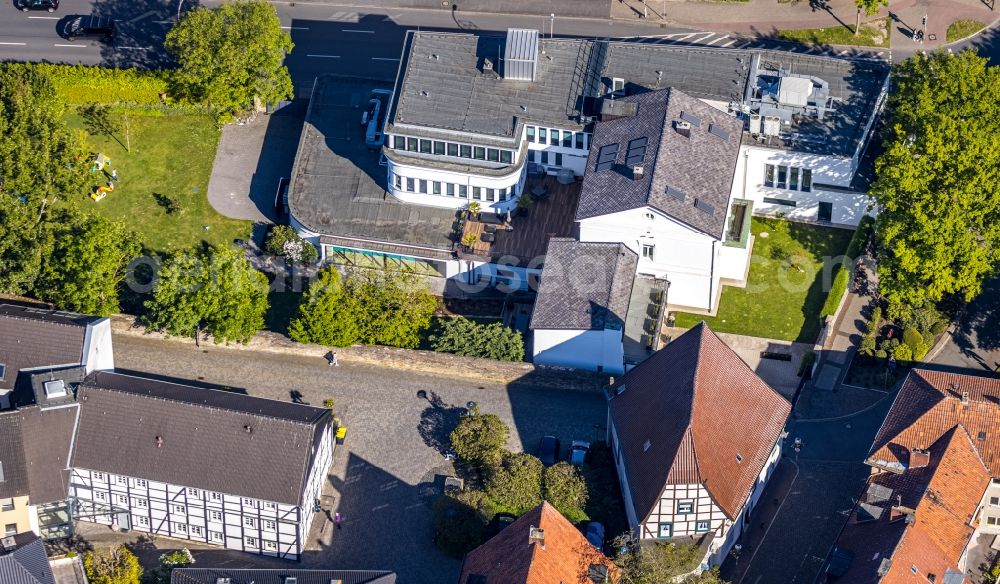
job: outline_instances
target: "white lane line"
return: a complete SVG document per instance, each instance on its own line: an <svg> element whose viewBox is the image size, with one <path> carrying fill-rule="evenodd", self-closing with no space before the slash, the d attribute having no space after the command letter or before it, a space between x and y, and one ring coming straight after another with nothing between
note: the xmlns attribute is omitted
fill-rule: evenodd
<svg viewBox="0 0 1000 584"><path fill-rule="evenodd" d="M726 43L719 46L723 48L728 47L732 45L737 42L737 39L733 39Z"/></svg>
<svg viewBox="0 0 1000 584"><path fill-rule="evenodd" d="M337 55L332 55L312 54L308 54L305 56L309 57L318 58L325 58L336 59L341 57Z"/></svg>
<svg viewBox="0 0 1000 584"><path fill-rule="evenodd" d="M90 45L72 44L55 44L52 46L59 47L78 47L85 48L89 46Z"/></svg>
<svg viewBox="0 0 1000 584"><path fill-rule="evenodd" d="M33 19L39 19L54 20L58 20L62 17L50 16L29 16L26 18Z"/></svg>
<svg viewBox="0 0 1000 584"><path fill-rule="evenodd" d="M27 44L24 42L0 42L0 45L24 46Z"/></svg>
<svg viewBox="0 0 1000 584"><path fill-rule="evenodd" d="M151 47L117 47L117 49L122 50L150 50L153 48Z"/></svg>
<svg viewBox="0 0 1000 584"><path fill-rule="evenodd" d="M309 28L307 27L287 26L283 26L280 28L287 30L309 30Z"/></svg>
<svg viewBox="0 0 1000 584"><path fill-rule="evenodd" d="M725 36L719 37L706 44L708 45L712 45L716 43L725 40L726 38L730 38L726 34Z"/></svg>
<svg viewBox="0 0 1000 584"><path fill-rule="evenodd" d="M688 33L686 34L682 34L684 35L676 39L676 41L681 42L679 41L683 41L699 33Z"/></svg>
<svg viewBox="0 0 1000 584"><path fill-rule="evenodd" d="M372 60L383 61L399 61L399 58L392 58L376 57L372 57Z"/></svg>
<svg viewBox="0 0 1000 584"><path fill-rule="evenodd" d="M342 29L342 32L349 33L355 33L374 34L375 32L374 30L370 30L350 29Z"/></svg>
<svg viewBox="0 0 1000 584"><path fill-rule="evenodd" d="M176 20L161 20L157 21L153 21L153 23L158 24L175 24Z"/></svg>

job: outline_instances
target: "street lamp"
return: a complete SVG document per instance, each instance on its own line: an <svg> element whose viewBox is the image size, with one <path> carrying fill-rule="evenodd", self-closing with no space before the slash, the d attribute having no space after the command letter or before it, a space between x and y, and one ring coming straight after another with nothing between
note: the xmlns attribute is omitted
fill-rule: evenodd
<svg viewBox="0 0 1000 584"><path fill-rule="evenodd" d="M555 15L554 13L550 13L550 40L554 35L554 23Z"/></svg>

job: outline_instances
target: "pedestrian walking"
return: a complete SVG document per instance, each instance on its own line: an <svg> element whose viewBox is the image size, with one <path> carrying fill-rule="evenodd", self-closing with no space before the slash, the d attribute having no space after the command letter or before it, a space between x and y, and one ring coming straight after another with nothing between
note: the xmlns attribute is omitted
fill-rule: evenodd
<svg viewBox="0 0 1000 584"><path fill-rule="evenodd" d="M336 352L333 352L331 362L332 366L339 366L339 362L338 361Z"/></svg>
<svg viewBox="0 0 1000 584"><path fill-rule="evenodd" d="M334 516L334 521L337 529L341 529L342 525L342 517L340 513L336 512Z"/></svg>
<svg viewBox="0 0 1000 584"><path fill-rule="evenodd" d="M118 179L118 174L116 169L113 169L111 174L111 178L113 181L117 181Z"/></svg>

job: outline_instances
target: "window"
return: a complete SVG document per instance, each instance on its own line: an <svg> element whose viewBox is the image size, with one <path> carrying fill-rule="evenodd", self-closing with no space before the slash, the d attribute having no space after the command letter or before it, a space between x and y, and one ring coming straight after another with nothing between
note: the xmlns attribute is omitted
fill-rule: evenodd
<svg viewBox="0 0 1000 584"><path fill-rule="evenodd" d="M917 574L918 573L918 569L916 565L911 565L911 571L913 574Z"/></svg>
<svg viewBox="0 0 1000 584"><path fill-rule="evenodd" d="M779 165L777 173L777 180L776 184L777 188L786 188L787 184L788 167L783 165Z"/></svg>
<svg viewBox="0 0 1000 584"><path fill-rule="evenodd" d="M563 133L562 146L568 148L573 148L573 132L564 131Z"/></svg>
<svg viewBox="0 0 1000 584"><path fill-rule="evenodd" d="M144 526L149 526L149 518L145 516L137 516L136 519L138 524Z"/></svg>
<svg viewBox="0 0 1000 584"><path fill-rule="evenodd" d="M394 184L397 189L401 189L402 187L402 178L400 175L396 174L395 176L394 174Z"/></svg>
<svg viewBox="0 0 1000 584"><path fill-rule="evenodd" d="M467 145L460 145L460 157L465 158L472 158L472 147Z"/></svg>
<svg viewBox="0 0 1000 584"><path fill-rule="evenodd" d="M0 380L3 380L5 376L6 369L6 365L2 363L0 363Z"/></svg>
<svg viewBox="0 0 1000 584"><path fill-rule="evenodd" d="M187 496L195 498L200 498L201 494L199 490L197 489L192 488L188 488L187 492Z"/></svg>
<svg viewBox="0 0 1000 584"><path fill-rule="evenodd" d="M199 536L203 535L202 534L202 528L199 526L191 526L190 529L191 534Z"/></svg>
<svg viewBox="0 0 1000 584"><path fill-rule="evenodd" d="M535 143L535 127L531 126L526 126L526 134L528 142Z"/></svg>
<svg viewBox="0 0 1000 584"><path fill-rule="evenodd" d="M439 141L433 141L433 153L437 155L444 155L446 148L445 142Z"/></svg>
<svg viewBox="0 0 1000 584"><path fill-rule="evenodd" d="M96 481L104 481L104 477L103 473L93 473L92 478Z"/></svg>
<svg viewBox="0 0 1000 584"><path fill-rule="evenodd" d="M10 524L5 524L4 531L6 537L13 536L17 534L17 523L12 523Z"/></svg>
<svg viewBox="0 0 1000 584"><path fill-rule="evenodd" d="M145 498L133 497L133 506L141 508L145 508L148 507L148 502Z"/></svg>
<svg viewBox="0 0 1000 584"><path fill-rule="evenodd" d="M135 486L139 488L146 488L148 487L148 483L146 480L140 479L136 479L135 482Z"/></svg>
<svg viewBox="0 0 1000 584"><path fill-rule="evenodd" d="M419 142L419 152L428 154L431 153L432 148L432 144L430 140L422 139Z"/></svg>
<svg viewBox="0 0 1000 584"><path fill-rule="evenodd" d="M987 517L987 524L993 526L1000 524L1000 522L997 517Z"/></svg>
<svg viewBox="0 0 1000 584"><path fill-rule="evenodd" d="M215 541L222 542L224 538L223 533L219 532L210 531L209 536L212 541Z"/></svg>
<svg viewBox="0 0 1000 584"><path fill-rule="evenodd" d="M496 201L495 194L495 189L491 188L487 188L486 191L486 200L491 201L489 202L494 202Z"/></svg>
<svg viewBox="0 0 1000 584"><path fill-rule="evenodd" d="M764 185L767 187L774 187L775 171L775 166L771 164L765 164L765 174Z"/></svg>
<svg viewBox="0 0 1000 584"><path fill-rule="evenodd" d="M413 178L407 178L406 181L407 186L406 189L407 191L412 192L415 190L415 179ZM246 498L243 503L246 504Z"/></svg>
<svg viewBox="0 0 1000 584"><path fill-rule="evenodd" d="M660 523L658 527L658 538L668 538L672 537L672 523Z"/></svg>
<svg viewBox="0 0 1000 584"><path fill-rule="evenodd" d="M644 259L653 260L654 256L654 250L655 246L652 244L641 244L641 257Z"/></svg>
<svg viewBox="0 0 1000 584"><path fill-rule="evenodd" d="M990 506L1000 506L1000 497L995 496L991 496L990 499Z"/></svg>
<svg viewBox="0 0 1000 584"><path fill-rule="evenodd" d="M612 78L612 92L620 94L624 94L625 82L623 78Z"/></svg>
<svg viewBox="0 0 1000 584"><path fill-rule="evenodd" d="M10 511L14 510L15 506L14 502L12 498L8 499L4 499L0 504L0 511Z"/></svg>
<svg viewBox="0 0 1000 584"><path fill-rule="evenodd" d="M543 144L547 144L547 128L538 128L538 138L539 143Z"/></svg>
<svg viewBox="0 0 1000 584"><path fill-rule="evenodd" d="M220 502L222 501L222 496L220 493L212 492L210 495L210 499L213 501Z"/></svg>
<svg viewBox="0 0 1000 584"><path fill-rule="evenodd" d="M473 158L477 160L485 160L486 155L485 154L485 147L474 147L474 153Z"/></svg>
<svg viewBox="0 0 1000 584"><path fill-rule="evenodd" d="M799 168L795 167L790 168L789 185L789 189L794 190L798 190L799 180Z"/></svg>
<svg viewBox="0 0 1000 584"><path fill-rule="evenodd" d="M263 528L267 530L274 530L276 529L276 525L274 521L265 520L263 523L264 527Z"/></svg>
<svg viewBox="0 0 1000 584"><path fill-rule="evenodd" d="M507 200L508 195L508 191L512 191L514 187L509 187L505 189L499 189L499 201L503 202Z"/></svg>
<svg viewBox="0 0 1000 584"><path fill-rule="evenodd" d="M432 194L439 195L441 194L441 182L437 181L433 181L432 184Z"/></svg>
<svg viewBox="0 0 1000 584"><path fill-rule="evenodd" d="M425 194L428 192L428 187L427 180L424 179L420 179L418 183L419 187L419 192Z"/></svg>
<svg viewBox="0 0 1000 584"><path fill-rule="evenodd" d="M763 203L782 205L794 207L797 205L796 201L784 199L769 197L763 197Z"/></svg>
<svg viewBox="0 0 1000 584"><path fill-rule="evenodd" d="M94 492L95 500L104 502L107 501L107 494L103 492Z"/></svg>
<svg viewBox="0 0 1000 584"><path fill-rule="evenodd" d="M186 524L178 523L174 523L174 532L179 533L186 533L187 531L187 526Z"/></svg>
<svg viewBox="0 0 1000 584"><path fill-rule="evenodd" d="M529 150L528 153L528 161L533 163L537 162L538 158L538 151L534 150Z"/></svg>
<svg viewBox="0 0 1000 584"><path fill-rule="evenodd" d="M498 162L499 160L499 149L487 149L487 161Z"/></svg>
<svg viewBox="0 0 1000 584"><path fill-rule="evenodd" d="M184 505L174 505L173 509L174 513L182 514L186 513L186 510Z"/></svg>
<svg viewBox="0 0 1000 584"><path fill-rule="evenodd" d="M463 198L467 198L467 186L465 185L460 185L458 186L459 190L459 196Z"/></svg>
<svg viewBox="0 0 1000 584"><path fill-rule="evenodd" d="M695 532L708 532L710 524L708 520L700 520L695 522Z"/></svg>
<svg viewBox="0 0 1000 584"><path fill-rule="evenodd" d="M811 169L802 169L801 191L806 192L810 192L811 190L812 179L811 176Z"/></svg>
<svg viewBox="0 0 1000 584"><path fill-rule="evenodd" d="M479 187L473 187L473 199L477 200L481 200L482 199L481 188Z"/></svg>
<svg viewBox="0 0 1000 584"><path fill-rule="evenodd" d="M250 498L243 498L242 501L243 505L247 506L256 507L256 501ZM409 180L411 185L412 185L412 180L414 179L407 179ZM411 189L412 191L412 186Z"/></svg>
<svg viewBox="0 0 1000 584"><path fill-rule="evenodd" d="M512 152L507 150L501 150L499 154L500 158L500 162L506 164L512 164Z"/></svg>
<svg viewBox="0 0 1000 584"><path fill-rule="evenodd" d="M222 521L223 517L222 512L218 511L210 511L210 519L214 521Z"/></svg>
<svg viewBox="0 0 1000 584"><path fill-rule="evenodd" d="M542 164L548 164L549 162L549 152L545 151L541 151L541 160Z"/></svg>
<svg viewBox="0 0 1000 584"><path fill-rule="evenodd" d="M562 166L563 162L563 155L564 154L556 152L558 153L554 153L555 159L555 165L560 166Z"/></svg>
<svg viewBox="0 0 1000 584"><path fill-rule="evenodd" d="M254 518L252 517L246 517L244 521L244 523L247 527L251 527L252 528L256 527L256 522Z"/></svg>
<svg viewBox="0 0 1000 584"><path fill-rule="evenodd" d="M454 196L455 194L455 185L452 183L446 183L446 195L449 196Z"/></svg>
<svg viewBox="0 0 1000 584"><path fill-rule="evenodd" d="M689 514L693 512L694 504L693 500L682 500L677 502L677 514Z"/></svg>
<svg viewBox="0 0 1000 584"><path fill-rule="evenodd" d="M276 542L270 541L265 541L265 549L270 550L276 550L277 546Z"/></svg>
<svg viewBox="0 0 1000 584"><path fill-rule="evenodd" d="M584 149L584 133L576 133L575 136L575 148L580 150Z"/></svg>
<svg viewBox="0 0 1000 584"><path fill-rule="evenodd" d="M128 482L126 477L122 476L117 476L116 479L116 483L120 485L126 485L127 487Z"/></svg>
<svg viewBox="0 0 1000 584"><path fill-rule="evenodd" d="M121 505L128 505L128 496L126 495L120 494L116 496L117 503Z"/></svg>
<svg viewBox="0 0 1000 584"><path fill-rule="evenodd" d="M405 138L398 136L393 136L393 149L405 149Z"/></svg>
<svg viewBox="0 0 1000 584"><path fill-rule="evenodd" d="M257 547L257 540L254 538L250 537L246 537L245 542L246 546L251 547Z"/></svg>
<svg viewBox="0 0 1000 584"><path fill-rule="evenodd" d="M418 140L414 138L407 138L407 150L409 151L416 152L418 149Z"/></svg>
<svg viewBox="0 0 1000 584"><path fill-rule="evenodd" d="M560 145L560 131L553 129L550 133L550 144L555 145Z"/></svg>
<svg viewBox="0 0 1000 584"><path fill-rule="evenodd" d="M450 142L448 142L448 156L458 156L458 144L453 144Z"/></svg>

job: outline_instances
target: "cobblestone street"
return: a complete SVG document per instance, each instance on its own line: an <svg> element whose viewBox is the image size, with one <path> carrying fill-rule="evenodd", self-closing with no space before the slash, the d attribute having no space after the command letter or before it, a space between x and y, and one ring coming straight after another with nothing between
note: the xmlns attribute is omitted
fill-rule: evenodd
<svg viewBox="0 0 1000 584"><path fill-rule="evenodd" d="M509 448L533 450L543 434L557 435L565 445L574 438L592 440L603 434L606 412L603 396L595 392L570 392L513 384L509 386L347 363L332 369L323 359L234 349L140 337L116 335L114 341L116 367L120 370L144 371L165 376L222 385L257 396L287 401L298 400L318 406L328 398L336 399L336 412L348 429L346 444L337 447L327 490L334 498L330 513L341 512L344 528L336 531L321 514L314 523L303 566L342 569L395 569L403 584L455 582L461 564L438 553L431 542L430 508L435 496L441 492L440 479L451 467L442 455L450 430L469 401L475 401L484 412L499 414L512 428ZM260 566L288 566L285 562L271 561L235 552L214 549L195 553L200 565ZM104 528L86 530L96 542L113 536ZM181 547L175 541L157 538L157 548ZM417 398L417 390L427 391L427 399Z"/></svg>

